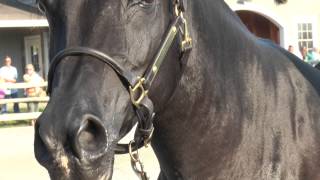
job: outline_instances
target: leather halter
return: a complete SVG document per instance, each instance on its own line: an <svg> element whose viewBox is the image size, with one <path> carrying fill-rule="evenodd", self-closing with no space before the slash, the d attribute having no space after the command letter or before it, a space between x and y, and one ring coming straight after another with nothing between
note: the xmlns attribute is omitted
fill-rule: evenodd
<svg viewBox="0 0 320 180"><path fill-rule="evenodd" d="M188 32L187 22L183 16L183 12L185 11L185 5L184 0L174 0L173 4L175 8L175 18L168 31L151 65L150 65L142 76L137 76L124 68L114 59L108 55L100 51L86 47L74 47L65 49L57 53L53 59L52 59L48 75L48 87L47 92L50 96L53 90L52 85L55 71L60 62L66 57L71 56L90 56L108 65L116 72L119 77L125 81L124 86L125 84L130 94L131 100L138 118L138 124L133 145L133 151L143 146L148 144L151 140L153 129L154 108L153 103L148 96L148 91L151 86L157 74L160 67L175 39L179 39L180 43L181 60L185 59L186 55L192 48L192 41ZM117 144L115 151L116 154L123 154L129 152L129 144Z"/></svg>

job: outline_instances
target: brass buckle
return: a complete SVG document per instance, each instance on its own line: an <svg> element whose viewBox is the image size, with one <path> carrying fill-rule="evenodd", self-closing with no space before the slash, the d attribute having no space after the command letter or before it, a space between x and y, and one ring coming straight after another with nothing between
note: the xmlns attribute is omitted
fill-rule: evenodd
<svg viewBox="0 0 320 180"><path fill-rule="evenodd" d="M140 104L143 99L148 95L148 90L145 90L144 86L143 88L143 84L145 80L145 78L140 78L139 76L139 79L137 83L135 84L133 88L130 85L129 87L130 91L130 95L132 103L138 108L140 107ZM138 92L139 93L140 93L138 97L136 96Z"/></svg>
<svg viewBox="0 0 320 180"><path fill-rule="evenodd" d="M179 8L179 1L177 0L175 2L175 14L177 17L180 16L183 22L183 37L184 35L182 42L181 40L181 44L180 44L182 52L184 52L192 48L192 39L190 35L189 34L187 22L185 18L184 17L183 13Z"/></svg>
<svg viewBox="0 0 320 180"><path fill-rule="evenodd" d="M181 43L181 49L183 52L187 51L187 50L192 48L192 39L189 34L187 22L185 18L184 18L182 14L181 15L183 21L184 27L184 38L182 42Z"/></svg>
<svg viewBox="0 0 320 180"><path fill-rule="evenodd" d="M182 13L179 9L179 5L178 1L175 1L174 7L175 11L175 15L178 16L180 16L180 13Z"/></svg>

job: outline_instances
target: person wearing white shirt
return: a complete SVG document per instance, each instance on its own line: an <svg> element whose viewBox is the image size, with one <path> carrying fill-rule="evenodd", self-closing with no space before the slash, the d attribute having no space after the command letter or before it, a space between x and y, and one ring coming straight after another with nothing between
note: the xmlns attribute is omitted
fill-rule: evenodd
<svg viewBox="0 0 320 180"><path fill-rule="evenodd" d="M42 88L35 85L39 85L44 82L43 78L37 73L34 70L34 66L31 64L27 64L26 67L26 74L24 74L23 78L25 82L30 83L31 83L36 86L35 87L31 87L26 89L25 91L25 95L28 97L38 97L40 96L42 92ZM37 112L39 111L38 104L40 103L36 102L30 102L26 105L28 105L28 111L31 112Z"/></svg>
<svg viewBox="0 0 320 180"><path fill-rule="evenodd" d="M10 64L12 64L12 60L10 56L6 56L4 60L4 66L0 68L0 77L7 83L16 83L18 75L17 69L13 66ZM9 90L9 89L4 91L6 95L5 98L16 98L18 97L18 93L17 89L13 89ZM19 105L18 103L14 103L14 112L17 113L19 112ZM7 112L7 108L6 104L2 106L1 111L3 113Z"/></svg>

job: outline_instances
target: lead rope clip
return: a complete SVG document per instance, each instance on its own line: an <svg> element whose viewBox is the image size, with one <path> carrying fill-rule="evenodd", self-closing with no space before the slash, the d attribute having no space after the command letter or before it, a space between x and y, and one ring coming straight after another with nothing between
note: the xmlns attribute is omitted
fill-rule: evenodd
<svg viewBox="0 0 320 180"><path fill-rule="evenodd" d="M182 52L185 52L191 49L192 49L192 39L190 35L188 30L188 26L187 21L184 16L185 6L183 0L176 0L174 4L175 8L175 14L176 16L181 18L183 22L182 32L183 36L183 38L181 42L180 43L180 47Z"/></svg>
<svg viewBox="0 0 320 180"><path fill-rule="evenodd" d="M140 159L138 150L137 148L136 152L132 152L132 145L134 142L134 140L132 140L131 142L130 140L129 147L129 153L131 160L131 165L134 172L138 175L141 180L149 180L149 176L148 178L147 174L144 169L144 166L141 160Z"/></svg>

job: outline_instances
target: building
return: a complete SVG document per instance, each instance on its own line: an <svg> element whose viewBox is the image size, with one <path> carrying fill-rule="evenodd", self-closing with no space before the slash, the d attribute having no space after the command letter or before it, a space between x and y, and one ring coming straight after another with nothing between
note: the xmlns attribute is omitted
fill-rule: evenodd
<svg viewBox="0 0 320 180"><path fill-rule="evenodd" d="M320 0L290 0L285 4L278 5L272 0L225 0L226 3L237 13L249 30L258 36L271 39L285 48L292 44L297 49L303 46L307 47L310 51L311 48L320 46L320 41L319 37L320 33Z"/></svg>
<svg viewBox="0 0 320 180"><path fill-rule="evenodd" d="M286 48L290 45L293 45L297 52L300 47L304 46L310 49L314 47L320 47L320 25L320 0L290 0L285 4L278 5L272 0L224 0L239 16L250 31L260 37L268 38ZM48 53L48 24L45 17L39 11L35 4L35 0L0 0L0 62L6 55L13 56L14 64L18 69L19 73L19 80L21 81L25 65L31 62L35 66L37 71L46 79L49 66Z"/></svg>
<svg viewBox="0 0 320 180"><path fill-rule="evenodd" d="M35 0L1 0L0 3L0 60L1 64L5 56L11 56L13 60L13 65L16 66L19 74L18 81L22 81L22 77L24 73L24 68L26 64L32 63L39 74L46 78L46 76L48 69L48 23L45 17L41 13L35 5Z"/></svg>

